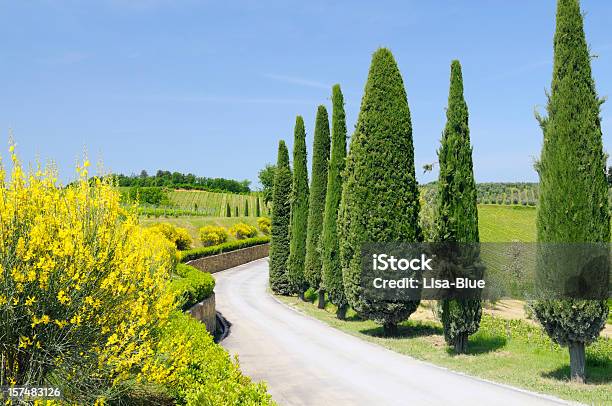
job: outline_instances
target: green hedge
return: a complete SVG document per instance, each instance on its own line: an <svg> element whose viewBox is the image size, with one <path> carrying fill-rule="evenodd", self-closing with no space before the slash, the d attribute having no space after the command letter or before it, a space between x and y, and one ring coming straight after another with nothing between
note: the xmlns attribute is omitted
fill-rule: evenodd
<svg viewBox="0 0 612 406"><path fill-rule="evenodd" d="M207 332L204 324L181 312L174 311L171 315L168 323L162 333L160 347L164 349L161 355L170 365L175 372L172 381L165 387L179 405L273 405L274 403L266 392L266 387L264 383L252 383L250 378L242 374L238 365L222 347L214 343L212 336ZM187 360L186 364L180 360Z"/></svg>
<svg viewBox="0 0 612 406"><path fill-rule="evenodd" d="M203 272L191 266L184 264L178 264L176 268L176 278L171 281L170 288L175 298L175 306L179 309L186 310L209 297L213 292L215 285L215 281L211 274Z"/></svg>
<svg viewBox="0 0 612 406"><path fill-rule="evenodd" d="M194 249L183 251L179 253L179 258L181 262L185 262L196 259L209 256L240 249L262 244L269 243L271 237L267 236L260 237L257 237L240 240L231 241L213 246Z"/></svg>

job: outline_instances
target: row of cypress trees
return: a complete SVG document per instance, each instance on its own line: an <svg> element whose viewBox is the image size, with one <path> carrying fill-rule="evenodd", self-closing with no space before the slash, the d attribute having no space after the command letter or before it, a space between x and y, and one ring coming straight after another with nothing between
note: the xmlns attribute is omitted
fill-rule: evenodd
<svg viewBox="0 0 612 406"><path fill-rule="evenodd" d="M375 300L365 297L361 284L361 244L365 242L419 242L424 240L419 224L419 194L415 173L411 117L402 77L391 52L383 48L374 52L356 127L346 156L346 127L342 93L338 85L333 87L331 145L327 112L322 105L318 109L315 129L312 180L309 196L304 123L300 116L296 119L294 150L294 170L292 178L285 142L280 141L273 197L272 241L270 259L270 284L275 293L303 295L308 285L319 291L319 306L324 304L324 292L338 308L338 317L343 318L349 305L362 317L374 320L383 325L385 333L393 335L399 322L408 318L418 307L419 301ZM540 118L544 139L541 158L537 166L540 178L540 200L537 215L538 242L609 242L610 234L605 163L599 114L601 101L596 95L578 0L558 0L556 32L554 42L554 66L547 118ZM439 173L435 221L435 240L474 244L479 241L476 185L474 180L467 105L463 95L463 79L459 61L452 61L447 119L438 153ZM569 347L572 379L584 381L584 346L596 339L605 323L609 308L604 300L549 300L533 303L535 314L553 341ZM446 341L459 353L467 352L468 336L478 330L482 313L481 300L441 300L439 307Z"/></svg>

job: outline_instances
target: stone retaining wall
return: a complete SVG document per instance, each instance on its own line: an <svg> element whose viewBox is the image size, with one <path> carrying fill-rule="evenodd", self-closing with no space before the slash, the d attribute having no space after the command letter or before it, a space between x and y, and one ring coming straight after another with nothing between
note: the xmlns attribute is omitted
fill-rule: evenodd
<svg viewBox="0 0 612 406"><path fill-rule="evenodd" d="M269 244L262 244L216 255L204 257L187 262L187 264L192 266L204 272L214 273L237 266L259 259L267 257L269 249Z"/></svg>
<svg viewBox="0 0 612 406"><path fill-rule="evenodd" d="M210 334L214 335L216 328L216 319L215 300L215 296L214 291L208 298L203 301L198 303L192 307L187 311L191 316L205 324L207 330Z"/></svg>

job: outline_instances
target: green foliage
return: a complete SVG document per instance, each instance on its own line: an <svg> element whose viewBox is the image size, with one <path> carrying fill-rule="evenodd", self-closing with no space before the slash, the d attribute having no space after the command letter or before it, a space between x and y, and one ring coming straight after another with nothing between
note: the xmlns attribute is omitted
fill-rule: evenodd
<svg viewBox="0 0 612 406"><path fill-rule="evenodd" d="M230 205L228 202L226 205L226 217L230 217L232 216L231 214L231 210Z"/></svg>
<svg viewBox="0 0 612 406"><path fill-rule="evenodd" d="M218 245L227 241L228 235L227 230L223 227L211 225L207 225L199 229L200 240L205 247L209 246Z"/></svg>
<svg viewBox="0 0 612 406"><path fill-rule="evenodd" d="M249 205L248 200L245 201L244 212L244 216L247 217L249 216Z"/></svg>
<svg viewBox="0 0 612 406"><path fill-rule="evenodd" d="M331 152L328 169L327 191L325 197L325 204L322 234L321 238L322 280L322 287L327 293L329 300L338 307L346 307L348 303L344 291L342 279L342 270L340 262L337 225L338 211L340 204L342 189L342 172L344 171L346 154L346 138L347 134L343 95L339 84L335 84L332 89L332 129Z"/></svg>
<svg viewBox="0 0 612 406"><path fill-rule="evenodd" d="M179 260L182 262L187 262L195 259L232 251L239 249L257 245L269 243L270 242L270 238L266 236L257 237L240 240L229 241L218 245L207 247L198 248L180 252L179 255Z"/></svg>
<svg viewBox="0 0 612 406"><path fill-rule="evenodd" d="M166 386L178 404L193 405L266 405L274 404L270 396L266 392L265 383L252 383L249 378L241 373L239 366L222 347L214 343L212 336L207 332L204 324L184 313L176 311L171 314L170 319L162 332L160 346L161 353L157 355L168 364L167 368L173 370L172 379Z"/></svg>
<svg viewBox="0 0 612 406"><path fill-rule="evenodd" d="M273 195L275 172L275 165L267 164L263 169L259 171L258 177L260 182L262 186L263 200L266 205L273 201Z"/></svg>
<svg viewBox="0 0 612 406"><path fill-rule="evenodd" d="M306 135L303 118L297 115L294 134L293 164L294 166L293 179L291 193L290 232L290 252L287 267L289 282L292 293L301 295L306 291L308 287L304 272L304 264L306 252L306 243L309 193L308 186L307 155L305 139Z"/></svg>
<svg viewBox="0 0 612 406"><path fill-rule="evenodd" d="M330 138L329 121L327 111L325 107L321 105L318 108L315 127L313 152L312 171L312 177L310 190L306 245L306 253L304 269L304 274L308 283L313 289L318 290L321 282L322 265L320 247L320 241L323 224L323 217L325 206L325 197L327 185L327 174L330 150Z"/></svg>
<svg viewBox="0 0 612 406"><path fill-rule="evenodd" d="M239 210L238 206L235 206L234 216L237 217L239 216Z"/></svg>
<svg viewBox="0 0 612 406"><path fill-rule="evenodd" d="M590 66L590 55L583 29L583 21L578 0L559 0L557 7L557 21L554 42L554 56L553 75L547 108L548 118L538 117L543 131L544 141L540 160L537 166L540 178L540 192L537 216L537 239L539 243L610 242L610 218L608 210L608 195L605 163L599 114L601 101L597 96ZM604 325L609 310L605 302L576 300L548 301L537 301L533 307L536 316L551 338L561 345L588 344L596 339ZM538 261L538 271L545 276L554 277L555 269L548 269L544 249Z"/></svg>
<svg viewBox="0 0 612 406"><path fill-rule="evenodd" d="M128 176L120 174L116 175L109 175L116 180L118 186L123 187L146 188L155 187L165 187L177 189L190 189L216 191L224 191L232 193L246 193L250 192L250 181L246 180L238 181L230 179L199 177L193 174L184 174L177 172L171 172L162 170L158 170L156 174L151 176L144 170L138 175L134 175Z"/></svg>
<svg viewBox="0 0 612 406"><path fill-rule="evenodd" d="M178 250L187 250L192 246L193 241L187 230L169 223L158 223L151 226L151 228L160 233L167 239L174 244Z"/></svg>
<svg viewBox="0 0 612 406"><path fill-rule="evenodd" d="M191 266L184 264L178 264L176 268L176 277L170 282L170 289L175 299L175 307L179 309L186 310L198 303L208 298L213 292L215 285L215 281L211 274L199 270Z"/></svg>
<svg viewBox="0 0 612 406"><path fill-rule="evenodd" d="M159 206L166 206L170 204L170 201L168 196L168 192L165 188L157 187L131 187L131 188L123 190L122 195L123 200L130 203L134 202L138 202L139 204Z"/></svg>
<svg viewBox="0 0 612 406"><path fill-rule="evenodd" d="M454 60L451 65L450 86L448 101L447 120L438 156L440 170L437 186L437 207L435 220L436 242L449 241L463 243L479 243L477 200L477 191L473 173L472 150L470 142L468 119L468 109L463 94L463 82L460 61ZM467 337L478 330L482 312L480 300L471 299L469 300L442 300L440 307L445 339L449 345L453 345L458 352L465 352L467 348ZM470 262L461 264L465 267L471 267L474 261L478 261L478 252L473 252L461 257Z"/></svg>
<svg viewBox="0 0 612 406"><path fill-rule="evenodd" d="M254 227L248 224L240 222L235 224L230 228L229 233L233 235L237 240L242 240L255 237L257 234L257 229Z"/></svg>
<svg viewBox="0 0 612 406"><path fill-rule="evenodd" d="M289 164L289 157L287 148L283 140L279 140L278 157L275 173L272 205L271 241L269 257L270 258L269 275L269 281L271 289L274 293L287 295L290 291L287 270L287 263L289 256L290 245L289 240L290 204L290 193L292 182L292 176Z"/></svg>
<svg viewBox="0 0 612 406"><path fill-rule="evenodd" d="M271 219L267 217L259 217L257 220L257 224L261 232L265 235L269 235L271 231Z"/></svg>
<svg viewBox="0 0 612 406"><path fill-rule="evenodd" d="M345 292L351 306L363 317L369 318L383 324L388 332L392 332L398 322L407 318L416 310L419 301L389 301L365 297L361 285L361 244L365 242L422 241L422 234L418 223L419 215L419 193L415 176L414 155L410 114L402 78L392 54L388 49L381 48L374 53L355 131L352 138L347 159L339 219L340 248Z"/></svg>

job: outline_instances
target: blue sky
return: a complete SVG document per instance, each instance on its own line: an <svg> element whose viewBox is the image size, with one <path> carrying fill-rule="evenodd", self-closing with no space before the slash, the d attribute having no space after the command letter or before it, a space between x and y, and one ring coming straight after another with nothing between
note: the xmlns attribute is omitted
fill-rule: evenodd
<svg viewBox="0 0 612 406"><path fill-rule="evenodd" d="M372 52L381 45L392 49L404 78L413 121L417 172L421 183L435 179L436 173L422 175L421 165L434 161L444 123L450 61L457 57L463 65L465 93L469 108L476 181L532 181L538 178L531 165L540 148L542 135L533 114L535 107L543 111L551 76L555 1L367 1L197 1L193 0L21 1L0 0L0 129L6 141L11 129L23 160L56 160L65 181L73 175L73 166L85 148L92 161L102 160L106 169L126 173L160 169L256 181L258 170L268 162L274 162L278 139L283 138L291 145L296 114L304 115L310 145L317 104L330 105L330 86L340 82L345 94L349 134L354 128ZM612 1L582 0L587 38L595 55L593 71L600 96L612 94L612 38L609 34ZM612 108L608 102L602 108L604 143L609 152Z"/></svg>

